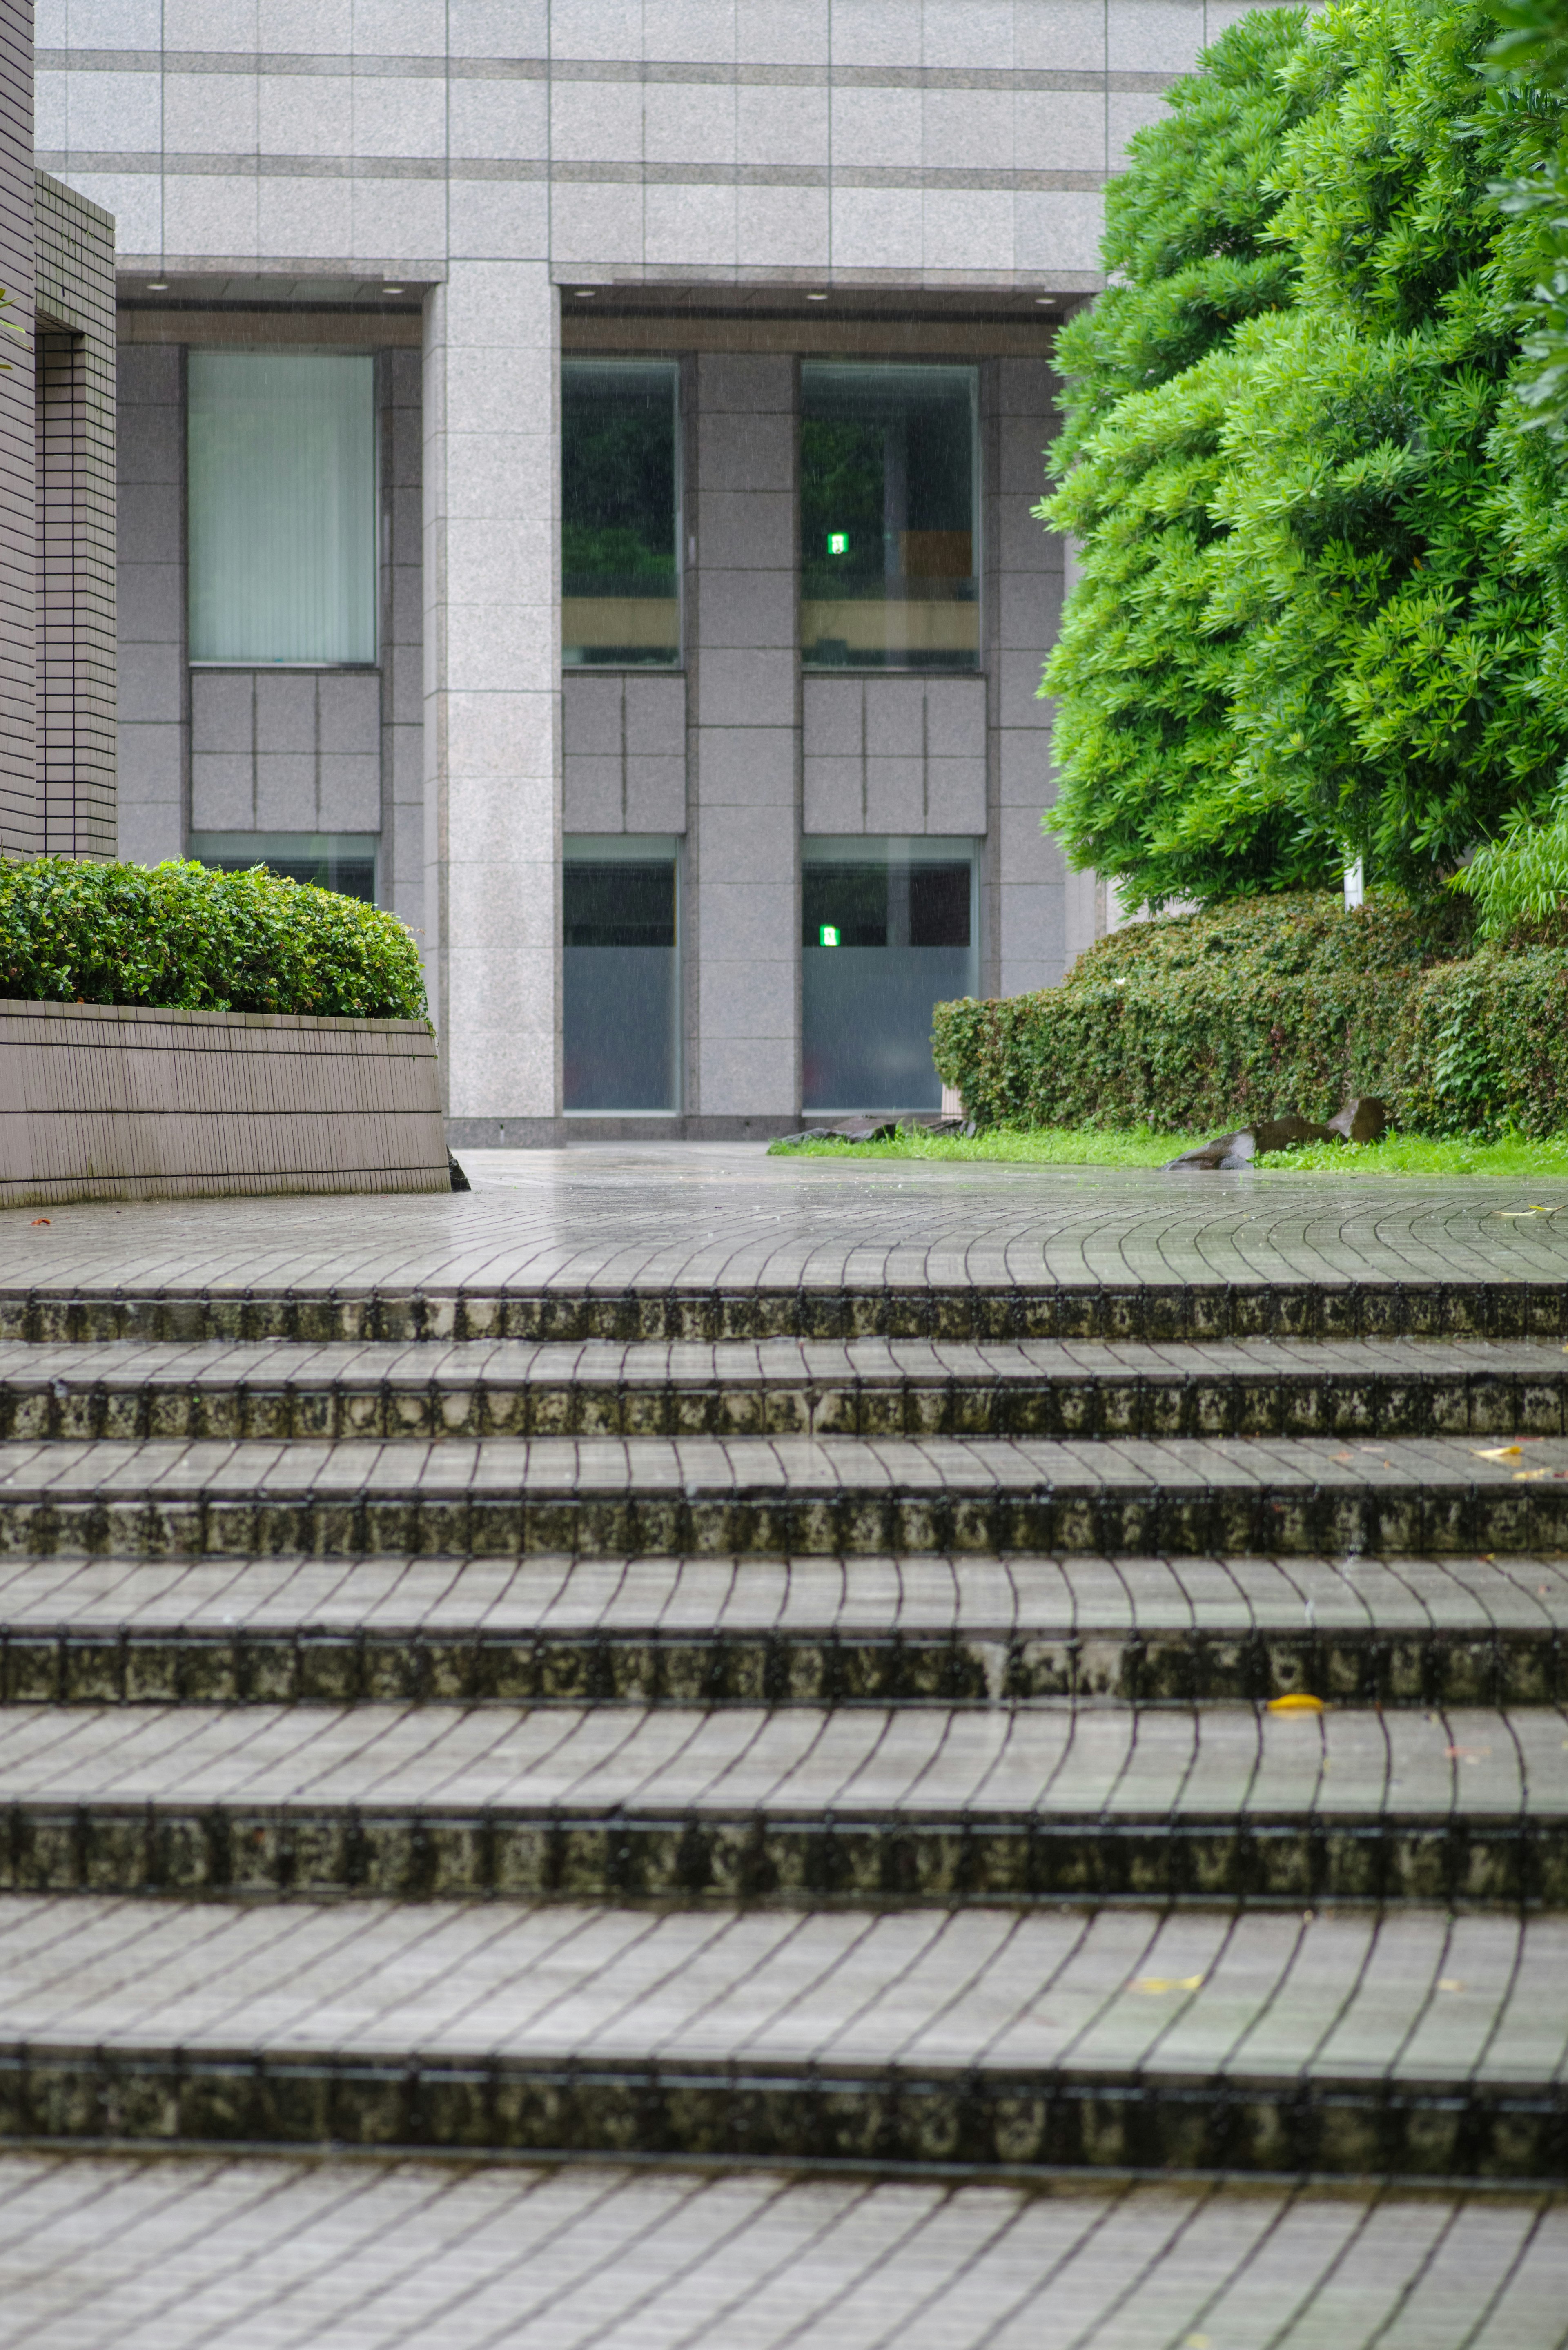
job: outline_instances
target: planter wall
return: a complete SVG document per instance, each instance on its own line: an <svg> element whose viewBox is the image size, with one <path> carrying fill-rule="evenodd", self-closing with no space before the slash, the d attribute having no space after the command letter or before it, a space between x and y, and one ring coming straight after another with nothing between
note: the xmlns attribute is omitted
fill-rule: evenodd
<svg viewBox="0 0 1568 2350"><path fill-rule="evenodd" d="M435 1042L421 1022L318 1018L0 1001L0 1206L111 1197L449 1190Z"/></svg>

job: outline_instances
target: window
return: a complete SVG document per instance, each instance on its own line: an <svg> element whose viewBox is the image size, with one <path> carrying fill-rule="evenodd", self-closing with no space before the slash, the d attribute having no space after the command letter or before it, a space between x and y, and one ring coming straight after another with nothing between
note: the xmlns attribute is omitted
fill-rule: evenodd
<svg viewBox="0 0 1568 2350"><path fill-rule="evenodd" d="M562 367L562 659L566 665L677 666L680 657L677 367L671 362L571 360Z"/></svg>
<svg viewBox="0 0 1568 2350"><path fill-rule="evenodd" d="M196 833L190 836L189 857L214 869L228 872L247 870L259 864L280 876L375 903L378 837L374 835L319 836L255 833Z"/></svg>
<svg viewBox="0 0 1568 2350"><path fill-rule="evenodd" d="M564 957L564 1107L569 1112L673 1112L680 1101L677 841L671 837L573 836L566 841L563 882Z"/></svg>
<svg viewBox="0 0 1568 2350"><path fill-rule="evenodd" d="M974 526L976 497L976 371L971 367L811 363L803 366L800 480L802 658L809 666L940 671L973 669L979 655L978 569Z"/></svg>
<svg viewBox="0 0 1568 2350"><path fill-rule="evenodd" d="M910 1110L940 1107L941 1093L929 1044L934 1003L974 993L977 977L974 847L967 839L808 838L802 844L803 1106L809 1110Z"/></svg>
<svg viewBox="0 0 1568 2350"><path fill-rule="evenodd" d="M367 356L192 351L188 363L188 442L190 644L193 661L322 666L374 662L377 657L376 452L373 359Z"/></svg>

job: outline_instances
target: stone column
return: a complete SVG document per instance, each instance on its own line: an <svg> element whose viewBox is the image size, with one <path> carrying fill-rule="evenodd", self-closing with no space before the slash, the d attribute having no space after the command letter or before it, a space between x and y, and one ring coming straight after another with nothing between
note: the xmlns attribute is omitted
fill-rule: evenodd
<svg viewBox="0 0 1568 2350"><path fill-rule="evenodd" d="M424 357L424 691L427 833L425 926L432 1008L442 1046L449 1113L455 1139L474 1143L540 1139L559 1110L559 879L561 822L558 425L558 302L544 261L452 261L449 281L427 298Z"/></svg>
<svg viewBox="0 0 1568 2350"><path fill-rule="evenodd" d="M0 0L0 278L11 300L4 317L26 331L0 338L0 854L34 856L43 850L43 811L36 780L36 701L35 202L33 149L33 14L31 0Z"/></svg>
<svg viewBox="0 0 1568 2350"><path fill-rule="evenodd" d="M791 358L710 355L699 359L695 494L688 499L687 531L696 536L696 610L688 619L691 771L695 781L688 873L699 947L695 1067L687 1081L695 1132L782 1131L797 1117L799 1091L799 687L795 557L795 376Z"/></svg>
<svg viewBox="0 0 1568 2350"><path fill-rule="evenodd" d="M1045 486L1042 452L1054 429L1054 379L1045 360L1003 359L997 363L993 491L988 501L988 536L997 561L991 598L991 694L994 770L992 971L986 983L1006 996L1060 983L1067 964L1068 872L1059 844L1041 830L1041 816L1055 797L1050 751L1051 704L1037 698L1042 665L1058 632L1063 590L1063 541L1031 515Z"/></svg>

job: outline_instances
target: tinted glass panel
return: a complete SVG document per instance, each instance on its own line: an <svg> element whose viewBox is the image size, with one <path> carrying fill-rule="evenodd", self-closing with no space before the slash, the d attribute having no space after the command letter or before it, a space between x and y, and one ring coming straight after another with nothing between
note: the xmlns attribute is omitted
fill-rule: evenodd
<svg viewBox="0 0 1568 2350"><path fill-rule="evenodd" d="M976 970L972 925L972 865L969 855L911 856L909 844L888 844L879 857L842 860L817 853L806 843L802 862L803 1104L807 1110L916 1109L939 1107L941 1088L929 1049L934 1003L974 992Z"/></svg>
<svg viewBox="0 0 1568 2350"><path fill-rule="evenodd" d="M975 373L967 368L870 366L823 362L803 366L800 484L803 659L810 665L939 670L973 668L978 660L978 569L974 537Z"/></svg>
<svg viewBox="0 0 1568 2350"><path fill-rule="evenodd" d="M570 859L563 868L565 1107L570 1111L664 1110L678 1107L678 987L676 869L672 857L639 860Z"/></svg>
<svg viewBox="0 0 1568 2350"><path fill-rule="evenodd" d="M376 899L377 841L375 836L243 835L197 834L191 837L189 854L215 871L246 871L259 865L283 877L373 903Z"/></svg>
<svg viewBox="0 0 1568 2350"><path fill-rule="evenodd" d="M377 656L374 364L369 356L197 351L190 353L188 382L189 591L191 654L193 660L309 664L370 663Z"/></svg>
<svg viewBox="0 0 1568 2350"><path fill-rule="evenodd" d="M680 660L679 546L676 369L673 364L575 361L562 363L562 474L563 659L568 665L673 665Z"/></svg>

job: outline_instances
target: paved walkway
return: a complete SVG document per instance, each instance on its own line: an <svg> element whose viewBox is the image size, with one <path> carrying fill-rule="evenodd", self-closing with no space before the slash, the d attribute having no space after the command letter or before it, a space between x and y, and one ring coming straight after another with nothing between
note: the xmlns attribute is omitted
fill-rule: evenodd
<svg viewBox="0 0 1568 2350"><path fill-rule="evenodd" d="M658 1146L473 1157L469 1196L97 1206L0 1218L0 2346L236 2350L1560 2350L1568 2313L1568 1187L771 1160L761 1150Z"/></svg>
<svg viewBox="0 0 1568 2350"><path fill-rule="evenodd" d="M1437 1180L1201 1174L960 1163L912 1165L769 1158L760 1146L650 1145L464 1154L475 1188L470 1195L86 1204L55 1207L42 1228L23 1209L0 1214L0 1292L159 1288L173 1293L290 1290L833 1286L1394 1281L1568 1282L1568 1180Z"/></svg>
<svg viewBox="0 0 1568 2350"><path fill-rule="evenodd" d="M1558 2350L1567 2336L1568 2207L1534 2199L1253 2191L1243 2198L1152 2185L1028 2195L1004 2187L665 2175L600 2167L544 2173L416 2163L294 2165L257 2158L119 2160L0 2157L0 2344L11 2350Z"/></svg>

